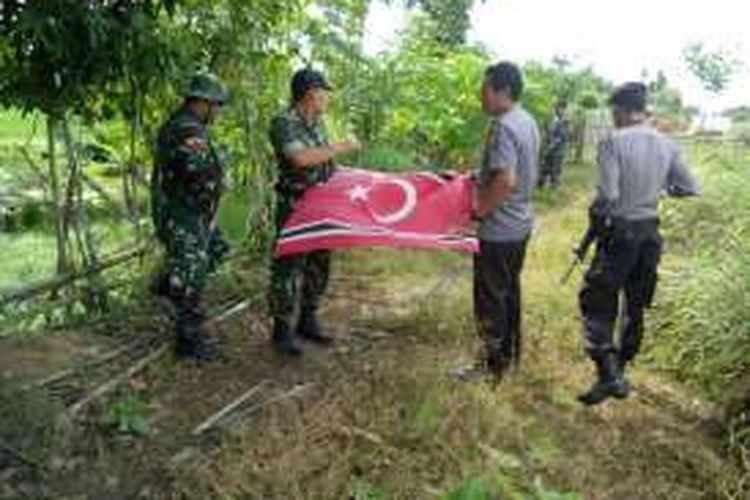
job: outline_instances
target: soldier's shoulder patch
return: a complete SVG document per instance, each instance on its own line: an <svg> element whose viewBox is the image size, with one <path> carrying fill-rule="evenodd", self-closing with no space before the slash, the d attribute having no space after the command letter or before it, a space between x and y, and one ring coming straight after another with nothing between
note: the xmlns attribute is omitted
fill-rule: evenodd
<svg viewBox="0 0 750 500"><path fill-rule="evenodd" d="M194 151L202 151L208 148L208 142L204 138L197 136L189 136L182 139L182 142L185 146Z"/></svg>

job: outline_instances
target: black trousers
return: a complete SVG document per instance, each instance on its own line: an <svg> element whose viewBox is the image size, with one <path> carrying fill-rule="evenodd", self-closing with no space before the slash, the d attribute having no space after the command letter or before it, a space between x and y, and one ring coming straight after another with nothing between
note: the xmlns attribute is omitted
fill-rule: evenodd
<svg viewBox="0 0 750 500"><path fill-rule="evenodd" d="M650 306L656 287L658 266L661 254L662 240L658 231L658 219L636 221L615 221L607 233L598 243L596 255L585 275L579 298L580 307L583 318L586 349L590 356L595 359L611 352L616 352L624 362L632 360L640 349L643 333L643 309ZM614 338L614 328L621 311L619 345ZM620 294L624 294L624 305L620 301Z"/></svg>
<svg viewBox="0 0 750 500"><path fill-rule="evenodd" d="M520 276L525 258L528 238L517 242L500 242L480 241L480 253L474 256L474 308L479 334L485 343L488 358L491 362L506 365L511 362L519 363L521 354L521 289Z"/></svg>

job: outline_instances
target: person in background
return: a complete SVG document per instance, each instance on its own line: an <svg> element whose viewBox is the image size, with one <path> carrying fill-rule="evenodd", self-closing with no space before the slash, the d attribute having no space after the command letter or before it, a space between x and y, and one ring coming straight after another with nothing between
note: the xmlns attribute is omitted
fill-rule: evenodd
<svg viewBox="0 0 750 500"><path fill-rule="evenodd" d="M570 138L570 121L567 115L567 101L562 99L557 102L555 108L554 117L548 126L544 150L538 183L538 187L542 188L548 185L555 189L559 184L563 166Z"/></svg>

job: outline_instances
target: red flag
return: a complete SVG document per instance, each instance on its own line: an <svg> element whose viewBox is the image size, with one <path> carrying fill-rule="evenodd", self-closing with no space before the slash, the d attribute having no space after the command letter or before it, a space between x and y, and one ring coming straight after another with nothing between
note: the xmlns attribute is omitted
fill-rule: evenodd
<svg viewBox="0 0 750 500"><path fill-rule="evenodd" d="M477 240L460 233L470 222L472 184L467 175L457 175L449 181L433 173L421 172L400 175L354 169L340 168L328 182L310 188L295 205L294 210L282 229L276 244L276 256L282 256L322 249L338 249L359 246L382 246L428 248L474 252L478 251Z"/></svg>

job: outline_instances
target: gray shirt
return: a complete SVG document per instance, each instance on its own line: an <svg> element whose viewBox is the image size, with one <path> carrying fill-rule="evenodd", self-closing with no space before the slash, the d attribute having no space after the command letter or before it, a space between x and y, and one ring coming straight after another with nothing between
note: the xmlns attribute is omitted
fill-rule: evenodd
<svg viewBox="0 0 750 500"><path fill-rule="evenodd" d="M666 191L670 196L691 196L699 194L699 185L684 163L678 146L672 141L646 124L639 124L616 130L607 138L600 142L597 159L600 175L597 190L597 204L606 207L611 216L628 220L640 220L658 217L658 199L662 191Z"/></svg>
<svg viewBox="0 0 750 500"><path fill-rule="evenodd" d="M531 203L532 192L536 181L540 137L538 127L533 117L520 106L516 105L509 111L497 117L493 118L485 146L480 173L480 183L486 185L499 170L514 173L516 181L515 186L506 199L489 215L482 220L479 229L479 238L484 241L503 242L521 241L528 237L533 228L534 220Z"/></svg>

